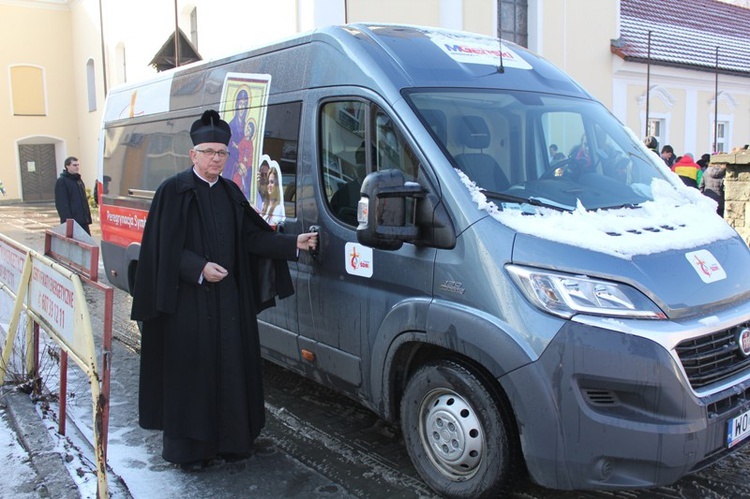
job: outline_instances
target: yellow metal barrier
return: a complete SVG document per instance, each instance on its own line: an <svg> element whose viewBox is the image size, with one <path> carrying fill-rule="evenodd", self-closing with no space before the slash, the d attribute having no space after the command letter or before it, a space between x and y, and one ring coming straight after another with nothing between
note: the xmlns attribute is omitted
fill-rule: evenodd
<svg viewBox="0 0 750 499"><path fill-rule="evenodd" d="M0 234L0 254L8 257L0 259L0 288L11 296L15 301L0 364L0 387L4 382L21 314L24 309L34 323L39 324L56 343L69 355L88 377L92 394L94 441L97 465L97 482L98 498L108 498L106 471L106 436L107 422L102 420L102 415L109 413L101 407L108 402L109 394L103 397L99 388L102 381L96 360L96 351L88 307L79 275L43 255L20 244ZM31 321L27 330L27 345L31 345ZM26 364L27 370L32 363L27 357ZM29 356L33 355L33 348L27 348Z"/></svg>

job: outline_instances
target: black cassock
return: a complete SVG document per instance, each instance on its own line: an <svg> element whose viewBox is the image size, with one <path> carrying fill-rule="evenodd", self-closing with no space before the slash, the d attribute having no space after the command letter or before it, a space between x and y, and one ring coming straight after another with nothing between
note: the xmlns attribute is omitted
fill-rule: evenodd
<svg viewBox="0 0 750 499"><path fill-rule="evenodd" d="M265 421L256 312L268 305L274 294L283 297L291 294L291 282L285 260L296 258L296 236L278 234L272 231L249 206L236 185L221 178L211 187L188 169L168 180L157 190L144 232L134 293L132 319L143 320L139 404L141 427L164 430L163 457L170 462L181 463L209 459L218 455L243 455L249 452ZM228 270L228 276L218 283L198 282L206 261L216 262ZM254 258L258 254L275 260Z"/></svg>

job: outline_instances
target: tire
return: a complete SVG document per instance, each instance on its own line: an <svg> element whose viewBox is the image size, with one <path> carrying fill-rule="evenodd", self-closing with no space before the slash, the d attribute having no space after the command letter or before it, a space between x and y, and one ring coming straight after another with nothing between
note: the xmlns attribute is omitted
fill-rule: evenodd
<svg viewBox="0 0 750 499"><path fill-rule="evenodd" d="M440 360L420 367L409 379L401 403L401 417L402 431L407 450L418 473L429 486L443 496L453 498L470 498L497 497L508 493L515 475L520 468L520 458L514 424L506 406L500 405L500 399L471 368L452 360Z"/></svg>

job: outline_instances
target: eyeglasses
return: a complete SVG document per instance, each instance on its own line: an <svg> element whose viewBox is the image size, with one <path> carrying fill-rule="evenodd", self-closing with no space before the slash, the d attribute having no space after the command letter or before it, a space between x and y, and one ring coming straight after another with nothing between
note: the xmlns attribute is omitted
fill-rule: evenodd
<svg viewBox="0 0 750 499"><path fill-rule="evenodd" d="M202 150L198 149L193 149L197 152L205 155L209 157L213 158L218 155L219 159L226 159L230 155L229 151L225 150L220 150L206 149Z"/></svg>

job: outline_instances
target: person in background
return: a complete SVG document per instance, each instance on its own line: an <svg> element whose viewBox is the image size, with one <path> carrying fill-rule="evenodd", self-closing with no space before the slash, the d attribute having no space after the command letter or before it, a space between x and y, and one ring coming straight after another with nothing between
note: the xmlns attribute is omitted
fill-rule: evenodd
<svg viewBox="0 0 750 499"><path fill-rule="evenodd" d="M705 171L709 165L710 161L710 154L706 153L704 153L699 160L696 161L696 165L697 163L704 173Z"/></svg>
<svg viewBox="0 0 750 499"><path fill-rule="evenodd" d="M719 164L710 164L703 174L699 183L699 189L703 194L717 202L717 214L723 217L725 204L725 198L724 187L726 170L725 165Z"/></svg>
<svg viewBox="0 0 750 499"><path fill-rule="evenodd" d="M194 146L190 151L191 167L165 180L156 191L145 225L134 287L131 318L142 322L139 398L139 423L144 429L163 430L163 458L189 471L199 470L217 461L243 459L251 455L255 439L265 424L263 388L257 313L274 304L274 299L290 296L294 291L286 260L296 260L299 250L314 250L317 245L317 233L285 234L274 232L249 204L238 186L221 175L227 160L231 129L216 111L208 110L191 126L190 135Z"/></svg>
<svg viewBox="0 0 750 499"><path fill-rule="evenodd" d="M64 160L64 169L58 178L55 185L55 204L57 212L60 218L60 223L65 223L67 219L72 219L86 231L90 235L90 225L92 221L85 185L81 178L79 161L76 157L70 156Z"/></svg>
<svg viewBox="0 0 750 499"><path fill-rule="evenodd" d="M699 165L694 162L691 154L686 152L670 169L678 175L685 185L692 187L697 188L700 182L702 174L703 173Z"/></svg>
<svg viewBox="0 0 750 499"><path fill-rule="evenodd" d="M661 150L661 156L667 166L671 168L675 163L677 159L674 153L673 147L670 145L664 145Z"/></svg>
<svg viewBox="0 0 750 499"><path fill-rule="evenodd" d="M549 155L550 161L554 161L555 156L559 153L559 149L557 145L558 144L551 144L549 147Z"/></svg>
<svg viewBox="0 0 750 499"><path fill-rule="evenodd" d="M659 155L658 147L658 143L657 139L653 136L649 135L643 139L643 142L647 149L651 150L653 152L657 155Z"/></svg>

